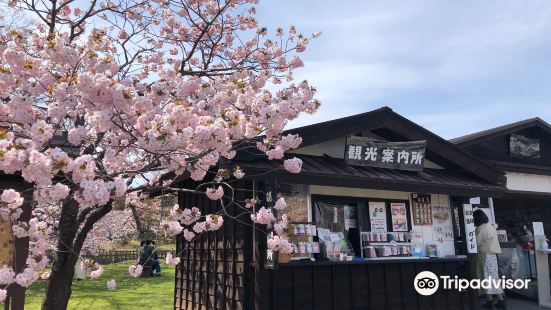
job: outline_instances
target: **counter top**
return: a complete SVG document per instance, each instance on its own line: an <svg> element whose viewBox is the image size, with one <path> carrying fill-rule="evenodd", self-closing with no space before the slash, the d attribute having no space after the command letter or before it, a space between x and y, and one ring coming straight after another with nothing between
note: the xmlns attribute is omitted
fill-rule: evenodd
<svg viewBox="0 0 551 310"><path fill-rule="evenodd" d="M341 261L330 261L326 260L320 261L313 261L307 260L297 261L293 261L289 263L282 264L278 264L278 267L282 268L286 267L309 266L321 266L336 265L359 264L374 264L397 263L436 263L466 261L468 260L466 256L460 256L438 257L433 258L421 257L386 257L367 259L363 260Z"/></svg>

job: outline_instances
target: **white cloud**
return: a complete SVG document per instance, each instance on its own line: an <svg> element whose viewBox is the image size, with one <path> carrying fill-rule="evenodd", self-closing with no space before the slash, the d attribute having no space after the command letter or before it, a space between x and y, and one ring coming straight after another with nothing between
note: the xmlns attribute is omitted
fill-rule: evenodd
<svg viewBox="0 0 551 310"><path fill-rule="evenodd" d="M318 29L323 31L322 37L312 42L310 48L304 55L306 67L296 74L298 79L307 78L317 89L323 104L318 115L293 122L300 125L363 112L385 105L391 106L398 112L436 132L450 137L497 125L532 116L551 117L543 104L550 101L551 57L551 2L547 0L518 1L512 0L462 1L457 2L435 0L401 1L309 1L280 0L261 3L259 20L275 26L295 24L300 31L308 32Z"/></svg>

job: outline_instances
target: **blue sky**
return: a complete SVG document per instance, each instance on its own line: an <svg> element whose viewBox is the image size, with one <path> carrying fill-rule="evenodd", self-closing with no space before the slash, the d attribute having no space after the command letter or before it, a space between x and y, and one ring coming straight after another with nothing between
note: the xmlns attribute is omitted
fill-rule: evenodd
<svg viewBox="0 0 551 310"><path fill-rule="evenodd" d="M290 124L294 127L368 111L386 106L445 138L450 138L535 116L551 122L551 0L514 1L502 0L468 1L443 1L439 0L391 1L263 0L257 8L259 22L272 30L279 26L296 25L298 30L307 33L320 29L324 35L312 42L303 57L306 66L295 75L299 79L308 79L318 90L318 96L322 101L322 107L316 115L303 117Z"/></svg>

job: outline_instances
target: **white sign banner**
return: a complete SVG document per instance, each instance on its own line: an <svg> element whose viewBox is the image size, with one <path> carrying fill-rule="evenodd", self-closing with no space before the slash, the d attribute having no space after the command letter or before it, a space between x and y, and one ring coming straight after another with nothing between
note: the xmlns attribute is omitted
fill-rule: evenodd
<svg viewBox="0 0 551 310"><path fill-rule="evenodd" d="M385 202L369 202L369 207L371 227L371 231L378 233L383 233L387 232L386 207Z"/></svg>
<svg viewBox="0 0 551 310"><path fill-rule="evenodd" d="M463 206L465 231L467 244L467 253L477 253L477 246L475 229L473 213L472 204L464 204Z"/></svg>
<svg viewBox="0 0 551 310"><path fill-rule="evenodd" d="M534 236L545 236L543 222L533 222Z"/></svg>

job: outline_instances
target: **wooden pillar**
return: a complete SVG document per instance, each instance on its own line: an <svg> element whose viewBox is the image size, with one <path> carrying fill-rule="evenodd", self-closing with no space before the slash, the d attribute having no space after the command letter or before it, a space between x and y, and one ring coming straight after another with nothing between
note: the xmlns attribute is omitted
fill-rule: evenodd
<svg viewBox="0 0 551 310"><path fill-rule="evenodd" d="M27 184L19 177L11 175L1 175L2 179L0 182L0 192L6 189L14 189L20 192L24 199L23 212L18 220L22 221L26 221L30 220L32 211L32 192L22 192L28 190L30 186ZM28 255L29 239L28 237L24 238L16 238L13 244L13 252L12 267L16 273L16 274L22 271L25 267L26 260ZM8 295L4 303L5 310L23 310L25 301L25 288L20 286L16 283L12 283L7 289Z"/></svg>
<svg viewBox="0 0 551 310"><path fill-rule="evenodd" d="M473 279L477 277L477 264L478 254L474 253L468 253L467 248L467 238L465 230L464 210L463 205L464 201L466 204L466 198L458 197L454 197L453 201L455 205L459 208L459 219L461 235L461 254L466 254L468 258L468 261L466 265L467 270L466 270L465 274L468 279ZM470 289L467 291L468 297L468 301L469 309L476 310L480 310L480 303L478 294L478 290Z"/></svg>

